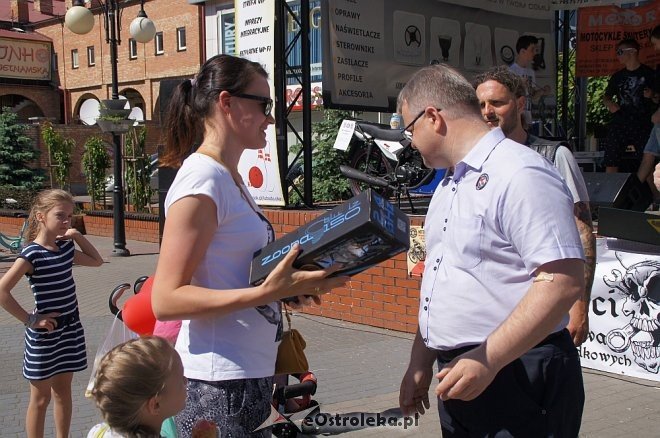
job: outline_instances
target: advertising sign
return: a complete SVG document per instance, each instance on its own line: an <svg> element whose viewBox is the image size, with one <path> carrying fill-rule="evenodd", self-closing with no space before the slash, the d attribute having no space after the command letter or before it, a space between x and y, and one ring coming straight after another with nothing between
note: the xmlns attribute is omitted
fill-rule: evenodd
<svg viewBox="0 0 660 438"><path fill-rule="evenodd" d="M460 71L469 79L495 65L509 65L514 61L516 40L525 33L539 37L540 62L536 71L537 86L555 88L555 50L551 14L532 14L534 18L520 19L519 15L508 14L513 9L506 7L497 8L498 12L439 1L413 2L402 0L385 0L378 2L363 0L324 0L322 4L323 58L323 101L327 107L391 112L395 109L396 97L410 76L421 67L434 63L447 63Z"/></svg>
<svg viewBox="0 0 660 438"><path fill-rule="evenodd" d="M0 37L0 77L11 78L37 80L51 80L51 44L46 42L42 42Z"/></svg>
<svg viewBox="0 0 660 438"><path fill-rule="evenodd" d="M592 292L589 318L590 332L588 338L579 348L582 366L608 372L659 381L660 359L660 276L660 256L610 250L606 245L606 239L598 239L597 266Z"/></svg>
<svg viewBox="0 0 660 438"><path fill-rule="evenodd" d="M275 0L235 0L236 50L238 56L260 63L269 75L270 97L274 97L274 70ZM284 200L279 171L275 126L271 125L267 128L266 137L266 147L259 149L246 149L243 154L239 163L239 171L246 183L252 197L259 205L284 206Z"/></svg>
<svg viewBox="0 0 660 438"><path fill-rule="evenodd" d="M660 53L654 50L649 40L650 35L654 27L660 23L660 2L656 1L645 5L633 8L622 8L615 6L605 6L582 8L578 10L576 69L576 76L582 77L607 76L623 68L616 55L616 44L623 39L633 38L642 46L639 54L641 62L654 68L660 60Z"/></svg>

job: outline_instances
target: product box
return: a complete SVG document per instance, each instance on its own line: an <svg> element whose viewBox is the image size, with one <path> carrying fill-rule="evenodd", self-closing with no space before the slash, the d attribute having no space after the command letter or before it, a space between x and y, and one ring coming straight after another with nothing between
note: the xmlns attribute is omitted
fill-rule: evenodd
<svg viewBox="0 0 660 438"><path fill-rule="evenodd" d="M255 286L261 283L290 250L295 243L299 243L302 250L293 266L300 269L323 269L335 264L341 264L342 268L332 275L353 275L409 249L409 217L377 193L370 189L341 204L307 224L271 243L255 253L251 266L250 283Z"/></svg>

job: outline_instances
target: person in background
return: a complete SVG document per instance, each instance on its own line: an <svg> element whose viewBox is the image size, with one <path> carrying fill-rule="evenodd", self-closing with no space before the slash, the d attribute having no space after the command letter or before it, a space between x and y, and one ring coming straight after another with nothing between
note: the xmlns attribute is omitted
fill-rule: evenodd
<svg viewBox="0 0 660 438"><path fill-rule="evenodd" d="M160 320L183 320L176 344L188 381L186 408L176 416L177 432L183 436L190 436L194 422L201 418L217 422L222 437L239 436L271 436L270 428L253 433L270 415L276 354L282 332L281 299L297 296L304 303L320 302L318 296L346 283L348 277L329 277L338 267L312 271L297 270L291 266L301 249L294 245L261 285L249 285L250 266L255 252L274 240L273 228L251 197L237 168L243 150L263 148L266 144L266 129L275 122L271 112L273 105L266 73L259 63L228 55L218 55L206 61L195 78L181 83L174 91L165 123L166 139L165 153L160 158L161 165L179 168L165 201L166 218L161 248L152 291L152 303L155 316Z"/></svg>
<svg viewBox="0 0 660 438"><path fill-rule="evenodd" d="M484 119L491 129L500 127L506 137L530 147L540 153L553 163L569 188L574 203L573 214L580 236L585 257L585 290L581 297L572 307L569 313L570 319L567 327L577 347L586 340L589 330L589 308L596 263L596 245L586 185L581 171L570 150L559 142L554 142L539 138L527 133L523 128L520 115L525 106L524 85L519 77L504 67L494 67L493 69L478 75L473 82Z"/></svg>
<svg viewBox="0 0 660 438"><path fill-rule="evenodd" d="M642 160L637 174L640 181L645 182L653 172L653 168L658 157L660 157L660 108L659 106L650 118L654 125L644 149ZM660 26L656 26L653 30L650 37L650 41L656 51L660 51ZM656 66L656 75L655 92L649 89L646 92L645 96L650 96L657 105L660 97L657 89L660 85L658 82L658 69L660 65Z"/></svg>
<svg viewBox="0 0 660 438"><path fill-rule="evenodd" d="M538 53L538 46L539 42L538 38L532 35L523 35L516 41L516 55L515 60L509 67L510 71L522 78L526 92L525 94L526 98L524 110L521 113L524 118L525 127L531 126L533 121L531 112L532 106L532 102L536 102L541 96L550 94L550 90L548 86L542 88L537 85L535 72L532 67L535 55Z"/></svg>
<svg viewBox="0 0 660 438"><path fill-rule="evenodd" d="M616 48L616 57L624 67L611 76L603 97L603 102L605 106L612 115L612 119L608 125L608 131L605 141L604 164L607 172L612 173L618 172L622 164L623 155L627 152L632 154L635 160L625 171L637 171L643 154L643 148L648 139L652 127L651 116L655 109L650 91L655 89L654 71L649 67L641 63L639 59L640 44L635 39L625 39L618 42Z"/></svg>
<svg viewBox="0 0 660 438"><path fill-rule="evenodd" d="M578 352L566 328L569 310L584 291L583 249L572 213L574 204L566 185L552 164L538 153L505 137L500 128L490 129L483 120L474 88L464 77L446 65L425 66L410 78L398 96L398 106L407 125L405 130L428 167L451 169L433 194L424 227L427 255L420 296L419 323L407 370L401 382L399 404L405 416L429 408L428 392L433 376L433 363L437 360L439 384L435 387L443 437L486 436L578 436L584 401L584 390Z"/></svg>
<svg viewBox="0 0 660 438"><path fill-rule="evenodd" d="M22 375L30 382L30 399L26 416L26 436L30 438L43 437L45 433L45 418L50 400L54 399L53 411L57 438L64 438L69 436L72 413L72 399L71 386L74 372L87 369L87 359L84 330L80 319L74 279L72 273L73 264L97 267L103 265L103 259L95 248L78 230L70 228L74 207L74 200L70 193L57 189L42 191L36 196L28 218L29 224L27 234L29 242L9 270L0 279L0 306L25 325L25 350ZM16 301L11 292L24 274L28 279L34 298L34 309L28 312Z"/></svg>
<svg viewBox="0 0 660 438"><path fill-rule="evenodd" d="M186 395L186 382L180 357L167 340L156 336L133 339L114 347L101 359L96 374L92 396L105 422L92 427L87 438L119 438L123 437L160 438L161 425L163 421L181 411L185 405Z"/></svg>

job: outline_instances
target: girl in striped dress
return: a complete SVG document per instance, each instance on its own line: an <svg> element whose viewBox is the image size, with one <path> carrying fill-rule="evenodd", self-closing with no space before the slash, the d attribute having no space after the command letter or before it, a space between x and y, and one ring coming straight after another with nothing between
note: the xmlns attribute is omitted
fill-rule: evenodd
<svg viewBox="0 0 660 438"><path fill-rule="evenodd" d="M84 331L80 321L72 271L73 263L86 266L100 266L104 260L89 241L76 230L69 228L74 208L73 197L66 191L54 189L40 192L35 199L29 218L28 239L34 239L23 250L13 265L0 280L0 306L25 324L25 349L23 367L23 376L30 381L30 399L26 416L26 430L28 438L43 437L46 411L52 395L54 402L54 418L58 438L68 437L72 412L71 384L74 372L86 369L87 365ZM27 276L35 301L34 309L28 313L12 296L11 291L23 275Z"/></svg>

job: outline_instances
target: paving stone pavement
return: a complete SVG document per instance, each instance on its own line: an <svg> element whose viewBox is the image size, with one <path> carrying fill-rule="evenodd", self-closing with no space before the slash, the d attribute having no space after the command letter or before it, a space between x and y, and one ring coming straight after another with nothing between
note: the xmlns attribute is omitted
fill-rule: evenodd
<svg viewBox="0 0 660 438"><path fill-rule="evenodd" d="M292 323L304 336L307 342L306 353L319 382L318 391L314 398L321 404L321 412L329 414L344 414L339 420L361 414L391 413L398 405L398 387L408 361L412 335L302 314L295 314ZM655 424L660 416L660 383L599 372L584 368L583 372L586 391L586 402L580 437L660 437L660 427ZM107 302L111 290L120 283L131 282L155 269L159 247L155 244L133 241L126 243L132 255L125 258L110 257L113 239L94 236L88 236L107 261L101 268L74 267L74 274L76 279L81 316L86 332L87 348L90 364L112 321ZM24 437L24 418L29 396L28 384L21 376L23 345L23 328L10 314L0 311L0 437ZM330 435L345 435L359 437L392 436L441 436L434 399L430 397L432 401L431 411L418 419L418 423L405 430L400 427L376 427L356 428L347 423L345 427L324 427L323 431ZM83 396L90 374L89 370L75 374L73 383L74 407L71 437L85 437L90 427L100 421L100 416L90 400ZM26 281L22 280L13 294L23 306L29 307L32 299ZM15 257L0 251L0 275L4 274ZM52 409L48 411L45 436L54 436Z"/></svg>

